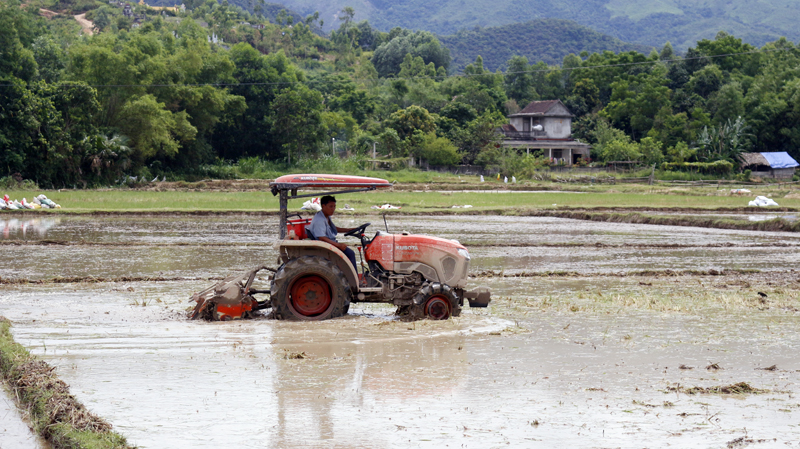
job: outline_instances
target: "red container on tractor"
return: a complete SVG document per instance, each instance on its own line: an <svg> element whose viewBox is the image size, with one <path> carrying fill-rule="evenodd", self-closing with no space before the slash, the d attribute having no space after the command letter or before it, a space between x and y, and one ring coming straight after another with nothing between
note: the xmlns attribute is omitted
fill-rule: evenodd
<svg viewBox="0 0 800 449"><path fill-rule="evenodd" d="M293 219L287 219L286 226L286 236L294 236L298 240L303 240L308 238L306 231L306 227L311 224L312 218L303 218L298 214L296 215L301 218Z"/></svg>
<svg viewBox="0 0 800 449"><path fill-rule="evenodd" d="M279 253L278 268L258 267L245 273L228 278L191 297L197 304L190 317L220 320L248 317L253 310L272 308L272 316L277 319L320 320L346 315L352 302L375 302L396 304L398 315L411 319L445 319L459 315L466 299L471 307L487 307L491 299L489 288L466 289L470 256L467 248L456 241L430 236L377 231L371 239L364 232L371 223L364 223L343 235L358 238L364 251L359 274L341 250L328 243L310 239L305 230L312 218L288 219L287 208L289 199L372 190L391 187L390 183L383 179L341 175L283 175L270 184L273 195L279 196L280 212L280 239L274 246ZM257 272L265 269L271 271L268 289L253 288ZM332 192L297 195L301 188L321 189L338 188ZM256 294L269 294L269 299L261 301L254 299Z"/></svg>

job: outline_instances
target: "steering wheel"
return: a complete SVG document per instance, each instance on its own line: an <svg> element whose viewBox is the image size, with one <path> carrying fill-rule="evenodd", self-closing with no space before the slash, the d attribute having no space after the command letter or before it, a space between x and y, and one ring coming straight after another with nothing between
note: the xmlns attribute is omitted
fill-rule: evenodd
<svg viewBox="0 0 800 449"><path fill-rule="evenodd" d="M365 223L361 225L344 234L344 236L349 236L356 237L360 236L371 223Z"/></svg>

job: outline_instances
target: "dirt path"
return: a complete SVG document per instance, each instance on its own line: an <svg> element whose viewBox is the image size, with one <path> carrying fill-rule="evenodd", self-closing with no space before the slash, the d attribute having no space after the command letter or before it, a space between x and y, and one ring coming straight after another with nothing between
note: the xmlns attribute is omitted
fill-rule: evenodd
<svg viewBox="0 0 800 449"><path fill-rule="evenodd" d="M82 32L87 35L93 35L93 30L94 26L93 22L90 21L85 18L85 13L77 15L73 16L77 22L82 26Z"/></svg>
<svg viewBox="0 0 800 449"><path fill-rule="evenodd" d="M49 10L40 8L39 11L42 16L47 18L50 19L51 19L59 13Z"/></svg>

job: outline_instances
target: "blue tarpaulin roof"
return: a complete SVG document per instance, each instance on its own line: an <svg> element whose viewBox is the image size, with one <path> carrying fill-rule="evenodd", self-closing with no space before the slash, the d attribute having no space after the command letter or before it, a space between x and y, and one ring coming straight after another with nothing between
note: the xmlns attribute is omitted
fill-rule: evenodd
<svg viewBox="0 0 800 449"><path fill-rule="evenodd" d="M791 168L795 167L800 166L797 161L792 158L787 152L763 152L759 153L769 162L770 167L774 169L779 168Z"/></svg>

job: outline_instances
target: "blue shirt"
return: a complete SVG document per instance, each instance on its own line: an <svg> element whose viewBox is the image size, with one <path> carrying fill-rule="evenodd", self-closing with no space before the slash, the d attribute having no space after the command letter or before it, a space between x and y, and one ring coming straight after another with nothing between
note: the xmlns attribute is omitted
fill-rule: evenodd
<svg viewBox="0 0 800 449"><path fill-rule="evenodd" d="M326 237L337 243L336 236L338 232L336 227L328 217L321 211L319 211L314 216L308 228L318 240L321 237Z"/></svg>

